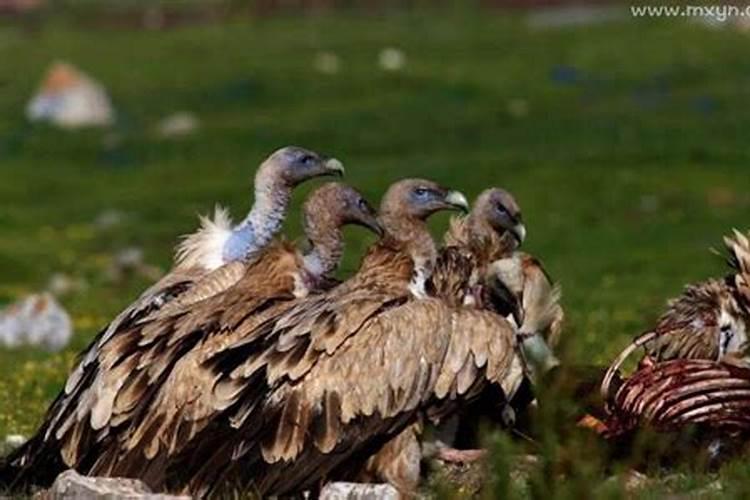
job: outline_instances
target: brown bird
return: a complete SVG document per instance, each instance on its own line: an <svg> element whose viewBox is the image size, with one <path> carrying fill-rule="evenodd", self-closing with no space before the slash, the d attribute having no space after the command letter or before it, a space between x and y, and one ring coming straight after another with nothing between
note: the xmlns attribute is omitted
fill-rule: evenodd
<svg viewBox="0 0 750 500"><path fill-rule="evenodd" d="M491 188L484 191L477 197L470 214L464 217L453 217L450 226L444 237L444 246L440 251L436 269L431 281L431 293L455 305L474 303L481 300L482 282L487 275L487 267L493 262L509 255L524 241L526 234L519 205L510 193L500 188Z"/></svg>
<svg viewBox="0 0 750 500"><path fill-rule="evenodd" d="M503 316L523 310L522 299L526 290L526 306L529 310L525 331L547 333L553 320L546 304L558 321L553 328L558 333L562 319L562 310L558 304L559 290L551 285L538 262L519 258L512 252L523 242L526 233L519 206L511 194L499 188L491 188L483 192L476 200L470 214L463 218L454 217L445 238L446 245L441 249L431 283L431 293L453 307L464 305L499 312L504 310ZM383 481L397 485L402 492L414 491L418 485L420 474L422 423L418 422L406 429L366 462L366 466L357 479L363 481ZM482 456L482 450L456 450L445 444L461 445L470 444L475 445L480 417L501 418L502 409L507 403L503 395L494 394L463 406L459 415L443 418L440 425L433 434L439 439L438 454L441 459L452 461L466 461ZM509 299L507 290L512 288L514 295ZM506 285L502 284L508 277L513 279ZM502 297L496 296L502 288ZM508 300L510 304L500 304Z"/></svg>
<svg viewBox="0 0 750 500"><path fill-rule="evenodd" d="M64 407L53 404L42 427L36 436L10 458L8 470L15 469L13 480L18 484L30 481L39 484L49 483L62 468L73 467L88 473L97 465L107 446L153 397L157 388L169 377L180 377L182 372L170 370L181 359L196 360L189 356L195 346L208 350L231 340L222 338L224 330L210 330L220 320L232 324L277 301L291 300L327 285L329 275L337 266L343 251L342 226L348 224L362 225L381 235L382 231L374 210L356 190L338 183L328 183L312 193L303 208L305 232L310 248L304 255L285 242L273 244L247 265L244 276L228 291L179 310L137 323L105 345L99 355L98 371L87 376L77 392L60 396L71 399ZM191 392L190 398L200 398L200 393ZM192 386L186 385L181 388L189 393Z"/></svg>
<svg viewBox="0 0 750 500"><path fill-rule="evenodd" d="M728 262L732 272L721 281L712 279L696 285L689 285L680 297L669 302L667 310L658 321L655 328L639 336L621 352L609 368L602 384L602 394L606 399L609 394L609 386L620 366L634 351L642 347L646 351L642 363L646 364L675 359L694 359L717 360L729 354L743 351L748 343L748 331L750 327L749 289L750 277L750 243L747 237L736 231L732 237L724 238L729 255Z"/></svg>
<svg viewBox="0 0 750 500"><path fill-rule="evenodd" d="M424 282L430 275L437 251L423 220L438 210L466 208L465 197L423 180L408 180L393 184L382 200L380 221L386 231L384 238L370 249L356 275L331 291L289 303L288 308L259 324L254 320L232 324L232 332L245 332L237 342L203 359L202 365L212 370L209 391L213 412L170 416L172 404L154 404L139 422L187 421L178 435L162 434L150 424L136 426L124 436L118 457L109 461L112 475L130 474L132 470L155 486L205 495L223 484L244 484L252 480L261 495L281 494L313 487L348 460L368 457L373 447L395 435L418 418L421 403L434 397L440 399L470 391L474 379L502 380L513 364L512 336L499 333L508 325L500 318L479 315L463 317L463 311L451 311L437 299L417 299L424 295ZM450 333L464 323L483 333L465 337Z"/></svg>
<svg viewBox="0 0 750 500"><path fill-rule="evenodd" d="M120 332L142 319L153 314L178 297L183 305L199 301L235 283L243 273L246 261L252 258L268 244L281 228L294 187L307 180L325 175L343 175L344 170L341 162L295 146L287 146L271 154L258 168L255 178L255 200L252 209L242 222L233 226L225 209L217 208L214 220L202 218L202 227L196 232L185 237L177 249L175 267L146 291L104 328L80 357L78 364L66 382L65 390L56 401L57 413L64 413L74 398L68 397L81 389L81 385L97 371L102 347Z"/></svg>

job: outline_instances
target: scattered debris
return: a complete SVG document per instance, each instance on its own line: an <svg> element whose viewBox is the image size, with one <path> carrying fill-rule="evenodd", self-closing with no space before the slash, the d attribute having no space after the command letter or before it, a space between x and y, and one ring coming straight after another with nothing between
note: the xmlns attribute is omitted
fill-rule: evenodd
<svg viewBox="0 0 750 500"><path fill-rule="evenodd" d="M72 336L72 323L70 317L63 307L59 305L52 295L48 293L42 293L29 296L9 306L0 312L0 344L11 348L25 345L38 346L51 351L56 351L65 347Z"/></svg>
<svg viewBox="0 0 750 500"><path fill-rule="evenodd" d="M56 62L49 69L37 93L29 102L26 109L26 113L29 120L35 122L48 122L65 129L73 129L82 127L107 126L114 122L114 111L104 87L93 79L72 65L64 62Z"/></svg>
<svg viewBox="0 0 750 500"><path fill-rule="evenodd" d="M155 281L162 276L162 271L158 267L145 263L142 249L138 247L128 247L121 250L115 254L106 272L109 279L114 282L121 282L126 276L133 275L137 275L145 277L150 280Z"/></svg>
<svg viewBox="0 0 750 500"><path fill-rule="evenodd" d="M10 434L5 437L4 444L8 447L12 449L18 448L24 444L28 440L25 436L18 434Z"/></svg>
<svg viewBox="0 0 750 500"><path fill-rule="evenodd" d="M38 500L60 500L77 498L91 500L101 499L101 500L188 500L190 496L179 496L153 493L151 489L141 481L136 479L89 477L83 476L72 470L67 470L58 476L50 488L39 493L33 497Z"/></svg>
<svg viewBox="0 0 750 500"><path fill-rule="evenodd" d="M200 121L196 115L187 111L180 111L169 115L162 119L157 126L157 133L159 137L166 139L180 138L191 135L197 131L200 126Z"/></svg>
<svg viewBox="0 0 750 500"><path fill-rule="evenodd" d="M45 289L58 298L68 294L85 290L88 286L87 282L81 278L73 278L64 273L59 272L52 274Z"/></svg>
<svg viewBox="0 0 750 500"><path fill-rule="evenodd" d="M509 100L506 105L508 114L515 118L522 118L528 115L529 111L529 107L528 103L526 99L519 98L515 98Z"/></svg>
<svg viewBox="0 0 750 500"><path fill-rule="evenodd" d="M339 482L332 482L325 485L319 495L320 500L396 500L402 497L398 492L391 484L375 484L361 483Z"/></svg>
<svg viewBox="0 0 750 500"><path fill-rule="evenodd" d="M526 20L528 27L535 29L541 29L558 28L599 24L619 20L626 19L628 14L627 10L621 7L585 5L552 7L533 10L528 16Z"/></svg>
<svg viewBox="0 0 750 500"><path fill-rule="evenodd" d="M315 55L313 63L313 67L320 73L331 75L338 73L341 67L340 58L335 53L329 52L320 52Z"/></svg>
<svg viewBox="0 0 750 500"><path fill-rule="evenodd" d="M108 230L121 224L125 218L125 216L121 211L114 209L106 209L99 213L93 221L93 225L99 230Z"/></svg>
<svg viewBox="0 0 750 500"><path fill-rule="evenodd" d="M381 51L378 59L381 69L393 72L402 70L406 63L406 57L403 51L397 48L389 47Z"/></svg>

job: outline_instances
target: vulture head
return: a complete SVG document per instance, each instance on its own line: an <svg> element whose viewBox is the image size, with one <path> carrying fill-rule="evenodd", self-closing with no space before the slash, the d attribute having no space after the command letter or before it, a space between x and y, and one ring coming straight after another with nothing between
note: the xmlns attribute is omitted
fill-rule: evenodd
<svg viewBox="0 0 750 500"><path fill-rule="evenodd" d="M407 179L392 184L383 197L381 202L380 211L385 214L396 214L400 216L420 220L425 220L431 215L442 210L455 210L468 211L468 203L465 196L461 192L449 190L432 181L421 179Z"/></svg>
<svg viewBox="0 0 750 500"><path fill-rule="evenodd" d="M286 146L274 152L262 163L257 172L255 182L256 187L280 184L287 188L292 188L309 179L322 176L343 176L344 172L343 164L335 158L329 158L306 149L294 146Z"/></svg>
<svg viewBox="0 0 750 500"><path fill-rule="evenodd" d="M304 267L312 280L325 277L335 270L340 263L344 248L344 242L341 229L344 225L350 224L364 226L380 236L384 233L375 210L355 188L336 182L329 182L315 190L308 198L303 207L304 232L311 246L304 256Z"/></svg>
<svg viewBox="0 0 750 500"><path fill-rule="evenodd" d="M743 353L748 347L748 319L737 302L732 294L722 294L719 298L718 320L717 321L719 332L719 359L729 354Z"/></svg>
<svg viewBox="0 0 750 500"><path fill-rule="evenodd" d="M522 221L521 209L512 195L508 192L499 188L491 188L482 192L475 202L471 215L474 230L481 232L491 229L500 235L509 234L513 239L513 247L517 249L526 237L526 229Z"/></svg>
<svg viewBox="0 0 750 500"><path fill-rule="evenodd" d="M363 226L381 237L384 231L378 220L378 215L376 211L360 192L349 186L336 182L331 182L325 184L313 192L306 201L303 208L303 215L305 228L308 233L316 226L326 225L332 228L338 228L347 224Z"/></svg>

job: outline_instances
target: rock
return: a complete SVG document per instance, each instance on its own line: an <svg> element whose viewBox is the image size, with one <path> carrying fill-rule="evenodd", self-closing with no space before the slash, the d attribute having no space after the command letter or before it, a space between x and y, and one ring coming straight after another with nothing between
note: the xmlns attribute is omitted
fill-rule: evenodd
<svg viewBox="0 0 750 500"><path fill-rule="evenodd" d="M58 351L67 345L73 333L71 317L49 292L29 296L9 306L0 312L0 344L9 347L16 347L24 345L39 346L51 351Z"/></svg>
<svg viewBox="0 0 750 500"><path fill-rule="evenodd" d="M338 73L341 66L339 57L335 53L329 52L320 52L315 55L313 62L313 67L320 73L331 75Z"/></svg>
<svg viewBox="0 0 750 500"><path fill-rule="evenodd" d="M380 67L384 70L394 72L403 69L406 63L406 57L403 51L397 48L389 47L381 51L378 59Z"/></svg>
<svg viewBox="0 0 750 500"><path fill-rule="evenodd" d="M51 488L36 494L34 498L40 500L62 500L77 499L94 500L99 499L118 500L189 500L190 496L179 496L153 493L142 481L136 479L89 477L82 476L73 470L68 470L58 476Z"/></svg>
<svg viewBox="0 0 750 500"><path fill-rule="evenodd" d="M115 209L105 209L97 215L93 222L95 228L102 231L110 229L121 224L125 218L125 214Z"/></svg>
<svg viewBox="0 0 750 500"><path fill-rule="evenodd" d="M400 497L398 490L389 484L375 484L361 483L339 482L332 482L325 485L320 493L319 500L398 500Z"/></svg>
<svg viewBox="0 0 750 500"><path fill-rule="evenodd" d="M18 434L10 434L5 437L4 443L8 448L13 449L17 448L23 445L27 440L25 436Z"/></svg>
<svg viewBox="0 0 750 500"><path fill-rule="evenodd" d="M49 292L58 297L85 290L88 286L87 282L81 278L74 278L64 273L58 272L52 274L49 280L46 288Z"/></svg>
<svg viewBox="0 0 750 500"><path fill-rule="evenodd" d="M37 93L27 104L26 113L29 120L35 122L48 122L65 129L72 129L84 127L99 127L111 125L114 121L114 111L108 95L103 86L87 75L70 64L63 62L58 62L53 64L47 73Z"/></svg>
<svg viewBox="0 0 750 500"><path fill-rule="evenodd" d="M162 271L158 267L147 264L144 260L143 250L138 247L127 247L118 251L113 257L112 261L106 270L106 274L110 281L119 282L123 281L126 277L134 275L141 276L153 281L158 280L162 275Z"/></svg>
<svg viewBox="0 0 750 500"><path fill-rule="evenodd" d="M162 119L157 126L157 133L161 138L168 139L178 138L188 136L196 132L200 126L200 122L197 116L191 112L181 111L169 115Z"/></svg>

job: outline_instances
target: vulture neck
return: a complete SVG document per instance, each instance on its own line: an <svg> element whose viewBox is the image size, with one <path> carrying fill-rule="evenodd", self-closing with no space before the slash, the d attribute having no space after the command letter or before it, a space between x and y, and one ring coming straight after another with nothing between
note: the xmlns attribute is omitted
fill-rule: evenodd
<svg viewBox="0 0 750 500"><path fill-rule="evenodd" d="M491 262L507 256L513 251L515 245L513 236L506 231L501 234L486 221L472 214L468 218L467 223L465 227L467 231L466 240L471 250L479 259L485 263Z"/></svg>
<svg viewBox="0 0 750 500"><path fill-rule="evenodd" d="M423 298L427 296L426 289L426 283L431 276L437 256L437 249L424 221L414 217L405 217L397 214L383 213L380 218L381 224L385 228L387 240L399 250L408 254L413 262L413 271L409 289L416 298Z"/></svg>
<svg viewBox="0 0 750 500"><path fill-rule="evenodd" d="M305 233L309 242L310 248L303 258L303 264L306 271L315 277L320 277L328 275L336 269L340 263L343 252L344 243L342 233L338 224L333 223L333 221L313 221L306 224Z"/></svg>
<svg viewBox="0 0 750 500"><path fill-rule="evenodd" d="M233 228L224 248L223 255L225 263L235 261L248 259L255 252L266 246L281 229L291 196L291 189L274 178L256 179L255 200L253 207L244 220Z"/></svg>

